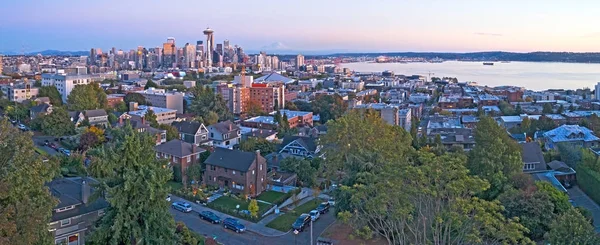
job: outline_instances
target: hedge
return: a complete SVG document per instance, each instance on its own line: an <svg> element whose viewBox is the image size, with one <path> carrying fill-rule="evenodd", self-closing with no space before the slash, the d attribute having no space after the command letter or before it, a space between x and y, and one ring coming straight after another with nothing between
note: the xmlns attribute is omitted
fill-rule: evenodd
<svg viewBox="0 0 600 245"><path fill-rule="evenodd" d="M580 164L577 168L576 174L577 176L577 182L581 189L592 199L597 203L600 203L600 173L593 170Z"/></svg>

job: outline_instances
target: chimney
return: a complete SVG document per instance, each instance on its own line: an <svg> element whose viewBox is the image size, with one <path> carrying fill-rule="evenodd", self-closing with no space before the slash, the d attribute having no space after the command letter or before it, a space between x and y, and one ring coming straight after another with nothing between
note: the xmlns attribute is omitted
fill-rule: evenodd
<svg viewBox="0 0 600 245"><path fill-rule="evenodd" d="M233 130L232 129L232 123L229 123L229 131Z"/></svg>
<svg viewBox="0 0 600 245"><path fill-rule="evenodd" d="M129 105L129 111L137 111L138 109L138 103L136 102L130 102Z"/></svg>
<svg viewBox="0 0 600 245"><path fill-rule="evenodd" d="M256 150L255 153L256 151L256 155L257 163L260 156L260 150Z"/></svg>
<svg viewBox="0 0 600 245"><path fill-rule="evenodd" d="M81 186L82 190L81 188L82 198L81 196L83 204L88 204L89 196L90 198L91 189L85 178L83 178Z"/></svg>

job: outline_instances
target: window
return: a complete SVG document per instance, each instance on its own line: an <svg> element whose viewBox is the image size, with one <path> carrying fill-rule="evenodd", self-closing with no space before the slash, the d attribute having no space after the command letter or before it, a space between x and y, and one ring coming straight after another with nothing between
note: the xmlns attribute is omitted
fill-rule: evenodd
<svg viewBox="0 0 600 245"><path fill-rule="evenodd" d="M261 170L262 172L263 166L262 168L262 164L259 165L259 170Z"/></svg>
<svg viewBox="0 0 600 245"><path fill-rule="evenodd" d="M79 239L78 234L74 234L76 235L72 235L68 237L68 245L75 245L79 244Z"/></svg>
<svg viewBox="0 0 600 245"><path fill-rule="evenodd" d="M60 221L61 225L61 227L64 226L70 225L71 223L71 219L69 218L67 219L65 219Z"/></svg>
<svg viewBox="0 0 600 245"><path fill-rule="evenodd" d="M264 180L261 176L261 184Z"/></svg>
<svg viewBox="0 0 600 245"><path fill-rule="evenodd" d="M235 175L236 174L235 170L232 170L232 174Z"/></svg>
<svg viewBox="0 0 600 245"><path fill-rule="evenodd" d="M59 245L66 244L67 242L67 238L60 238L62 239L57 239L55 240L55 244Z"/></svg>
<svg viewBox="0 0 600 245"><path fill-rule="evenodd" d="M224 168L224 172L227 173L228 173L228 169L226 168Z"/></svg>
<svg viewBox="0 0 600 245"><path fill-rule="evenodd" d="M216 182L216 177L213 177L213 181Z"/></svg>
<svg viewBox="0 0 600 245"><path fill-rule="evenodd" d="M252 170L252 175L256 174L255 173L255 170Z"/></svg>
<svg viewBox="0 0 600 245"><path fill-rule="evenodd" d="M216 167L214 165L210 165L210 169L213 171L216 171ZM209 177L209 179L210 179L210 178Z"/></svg>
<svg viewBox="0 0 600 245"><path fill-rule="evenodd" d="M213 138L214 138L214 135L211 131L210 137Z"/></svg>
<svg viewBox="0 0 600 245"><path fill-rule="evenodd" d="M240 172L240 176L244 176L244 172Z"/></svg>
<svg viewBox="0 0 600 245"><path fill-rule="evenodd" d="M189 156L187 156L187 162L190 163L191 161L191 155Z"/></svg>
<svg viewBox="0 0 600 245"><path fill-rule="evenodd" d="M72 206L69 206L57 209L56 212L62 212L68 210L70 210L74 208L73 204Z"/></svg>
<svg viewBox="0 0 600 245"><path fill-rule="evenodd" d="M534 170L535 168L535 163L525 163L523 169L524 170Z"/></svg>
<svg viewBox="0 0 600 245"><path fill-rule="evenodd" d="M226 145L230 145L230 141L226 141L225 144Z"/></svg>

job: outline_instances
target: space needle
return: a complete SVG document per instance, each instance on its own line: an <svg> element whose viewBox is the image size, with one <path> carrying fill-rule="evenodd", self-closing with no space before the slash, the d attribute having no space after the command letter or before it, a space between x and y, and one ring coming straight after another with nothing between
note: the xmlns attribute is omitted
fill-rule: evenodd
<svg viewBox="0 0 600 245"><path fill-rule="evenodd" d="M213 61L212 57L214 49L214 34L213 36L214 31L212 29L208 28L203 31L207 38L206 44L207 52L206 50L207 67L212 67L212 63Z"/></svg>

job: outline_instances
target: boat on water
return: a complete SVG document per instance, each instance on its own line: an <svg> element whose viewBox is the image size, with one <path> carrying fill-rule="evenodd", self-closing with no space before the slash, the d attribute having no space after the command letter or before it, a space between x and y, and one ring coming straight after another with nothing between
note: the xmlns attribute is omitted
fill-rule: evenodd
<svg viewBox="0 0 600 245"><path fill-rule="evenodd" d="M495 64L492 62L483 62L483 65L487 65L492 66Z"/></svg>
<svg viewBox="0 0 600 245"><path fill-rule="evenodd" d="M503 61L500 63L511 63L511 61Z"/></svg>

